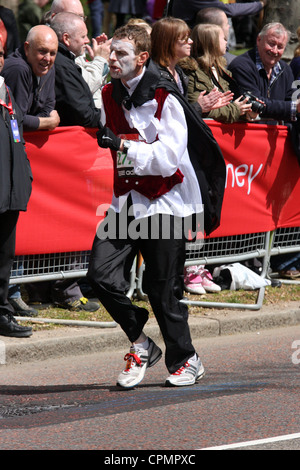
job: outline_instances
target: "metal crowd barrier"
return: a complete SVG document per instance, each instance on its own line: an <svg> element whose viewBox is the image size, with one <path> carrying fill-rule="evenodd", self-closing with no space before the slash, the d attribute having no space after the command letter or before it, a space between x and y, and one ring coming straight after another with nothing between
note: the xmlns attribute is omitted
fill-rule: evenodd
<svg viewBox="0 0 300 470"><path fill-rule="evenodd" d="M88 268L90 251L86 250L87 251L57 253L33 255L24 255L16 256L13 267L10 280L10 284L16 284L66 279L75 278L81 278L85 276ZM127 293L128 297L132 297L134 293L135 280L136 276L136 260L133 264L131 271L130 286Z"/></svg>
<svg viewBox="0 0 300 470"><path fill-rule="evenodd" d="M274 256L284 254L296 253L300 251L300 227L293 227L291 228L282 228L278 229L272 233L271 247L270 256ZM293 280L284 279L280 279L282 283L289 284L300 284L300 280L295 279Z"/></svg>
<svg viewBox="0 0 300 470"><path fill-rule="evenodd" d="M186 266L195 265L205 265L228 264L259 258L262 264L261 276L264 278L268 276L268 270L270 262L270 257L285 253L300 252L300 227L278 229L274 232L258 233L206 239L199 242L188 244L186 252ZM37 255L29 255L17 256L14 265L10 282L12 284L72 278L80 278L86 276L89 260L89 250L79 252L56 253ZM258 289L255 303L246 304L208 301L183 299L182 302L195 306L215 308L233 308L253 310L258 310L262 307L265 291L265 287ZM142 287L144 264L142 260L138 258L132 266L130 284L127 294L130 298L135 295L140 301L147 298ZM210 294L212 299L214 294ZM290 281L296 283L298 281Z"/></svg>
<svg viewBox="0 0 300 470"><path fill-rule="evenodd" d="M197 244L197 242L188 244L186 252L186 266L197 265L221 265L244 261L255 258L262 258L262 269L261 276L266 277L269 263L270 233L265 233L258 233L206 239ZM262 306L265 290L264 286L258 290L256 300L254 304L220 302L197 300L185 299L181 301L189 305L214 308L233 308L255 310L259 310ZM137 290L138 298L145 299L146 295L142 289L142 275L144 268L144 264L140 262L137 278ZM214 294L210 294L212 299Z"/></svg>

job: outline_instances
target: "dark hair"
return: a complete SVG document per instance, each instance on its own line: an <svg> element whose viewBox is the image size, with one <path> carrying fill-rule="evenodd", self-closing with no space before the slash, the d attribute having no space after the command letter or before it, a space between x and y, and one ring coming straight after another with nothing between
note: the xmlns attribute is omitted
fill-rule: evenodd
<svg viewBox="0 0 300 470"><path fill-rule="evenodd" d="M210 7L209 8L205 8L200 10L197 14L196 19L196 25L199 24L215 24L221 26L222 26L223 22L223 18L225 14L226 15L224 11L218 8Z"/></svg>
<svg viewBox="0 0 300 470"><path fill-rule="evenodd" d="M190 35L190 29L186 23L183 20L171 17L166 17L158 21L153 25L151 35L151 56L154 61L160 65L166 67L169 65L171 59L175 59L175 44L178 39L184 39Z"/></svg>

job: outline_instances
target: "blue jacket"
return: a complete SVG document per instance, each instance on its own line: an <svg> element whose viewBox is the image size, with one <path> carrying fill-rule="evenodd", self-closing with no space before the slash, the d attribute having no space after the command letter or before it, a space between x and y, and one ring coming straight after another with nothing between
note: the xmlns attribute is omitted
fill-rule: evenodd
<svg viewBox="0 0 300 470"><path fill-rule="evenodd" d="M290 66L283 61L280 62L282 70L270 87L267 75L264 69L258 70L256 66L256 47L238 57L229 64L228 68L232 73L233 77L238 84L242 92L246 91L250 91L258 98L264 101L266 104L265 110L262 112L261 117L282 121L291 121L292 115L292 109L291 102L294 90L293 87L294 78Z"/></svg>
<svg viewBox="0 0 300 470"><path fill-rule="evenodd" d="M221 9L225 12L228 17L255 15L261 11L263 7L261 2L257 1L244 3L237 3L225 4L219 0L174 0L170 10L170 14L176 18L180 18L187 22L190 27L194 26L196 16L199 10L212 7Z"/></svg>

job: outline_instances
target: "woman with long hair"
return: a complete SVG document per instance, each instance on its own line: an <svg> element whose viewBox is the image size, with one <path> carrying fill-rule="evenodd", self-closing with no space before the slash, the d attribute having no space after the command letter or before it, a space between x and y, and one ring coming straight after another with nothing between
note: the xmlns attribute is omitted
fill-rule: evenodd
<svg viewBox="0 0 300 470"><path fill-rule="evenodd" d="M188 88L188 78L184 73L180 65L181 61L189 58L193 44L193 40L190 36L190 29L183 20L167 17L154 24L151 35L152 43L151 57L153 61L159 65L162 75L177 85L178 90L182 95L186 95ZM191 266L185 269L184 278L184 287L186 291L195 294L204 294L207 292L218 292L221 288L214 283L211 274L203 267ZM231 100L233 95L230 89L224 92L212 86L207 94L206 90L197 93L197 98L189 105L199 116L204 112L210 112L214 109L226 106ZM211 181L216 178L222 166L217 159L214 164L210 163L207 168L206 178ZM207 151L204 144L203 147L198 149L197 158L200 163L205 157ZM191 131L191 141L195 141ZM202 194L206 194L205 190ZM206 203L206 211L208 207ZM213 100L216 100L213 105Z"/></svg>
<svg viewBox="0 0 300 470"><path fill-rule="evenodd" d="M188 79L183 72L179 64L180 61L190 56L192 46L193 42L190 37L191 30L186 23L180 19L167 17L160 20L153 25L151 37L152 44L151 57L153 61L163 68L167 70L177 85L183 95L187 94ZM211 110L227 104L233 96L230 91L224 93L213 86L208 94L204 91L198 94L197 99L192 103L195 103L195 109L201 113L207 113Z"/></svg>
<svg viewBox="0 0 300 470"><path fill-rule="evenodd" d="M189 78L188 91L188 99L190 103L196 103L200 93L209 92L216 87L219 91L226 92L231 91L234 95L234 100L219 108L209 111L205 117L213 119L218 121L230 123L237 121L251 111L251 106L246 99L243 99L237 85L234 81L230 72L226 68L226 61L224 57L226 50L227 41L224 35L222 28L213 24L198 24L193 30L191 36L193 42L191 49L191 56L182 61L180 64Z"/></svg>

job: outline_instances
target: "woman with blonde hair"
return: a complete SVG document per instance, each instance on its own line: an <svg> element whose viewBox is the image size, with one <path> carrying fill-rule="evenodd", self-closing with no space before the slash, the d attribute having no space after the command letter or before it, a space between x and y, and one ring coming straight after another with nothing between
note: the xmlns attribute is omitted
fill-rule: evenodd
<svg viewBox="0 0 300 470"><path fill-rule="evenodd" d="M233 101L219 108L209 111L205 117L213 119L218 121L230 123L238 121L242 116L251 111L251 106L246 99L242 98L237 85L234 81L230 72L226 68L226 61L224 57L226 50L227 41L224 35L222 28L213 24L199 24L193 30L191 36L193 42L191 50L191 56L182 61L180 64L189 78L188 91L188 99L191 103L195 103L202 92L209 92L216 87L219 91L226 92L231 91L235 97Z"/></svg>

